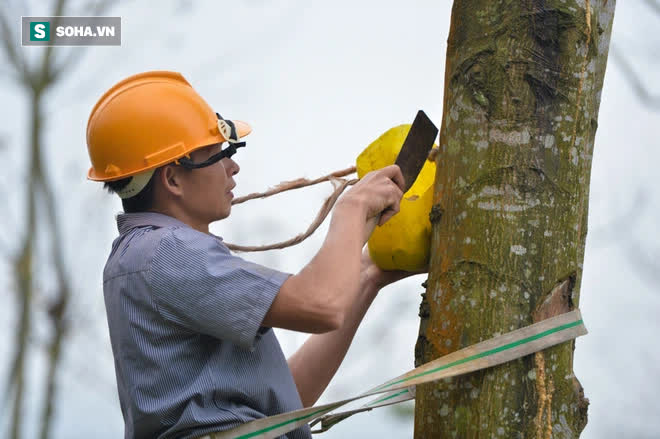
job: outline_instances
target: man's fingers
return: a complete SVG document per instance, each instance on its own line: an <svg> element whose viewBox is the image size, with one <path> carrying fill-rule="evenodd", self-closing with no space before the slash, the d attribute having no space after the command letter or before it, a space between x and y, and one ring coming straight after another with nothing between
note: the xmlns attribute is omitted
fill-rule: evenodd
<svg viewBox="0 0 660 439"><path fill-rule="evenodd" d="M394 214L394 212L389 209L387 209L381 213L378 224L378 226L381 226L385 224Z"/></svg>
<svg viewBox="0 0 660 439"><path fill-rule="evenodd" d="M391 179L395 182L402 192L405 188L405 183L403 175L399 166L397 165L391 165L381 169Z"/></svg>
<svg viewBox="0 0 660 439"><path fill-rule="evenodd" d="M360 182L349 191L349 194L360 195L356 198L368 208L368 221L366 229L371 233L376 225L382 225L398 212L400 208L400 202L403 196L404 182L400 167L396 165L391 165L376 171L372 171L362 178Z"/></svg>
<svg viewBox="0 0 660 439"><path fill-rule="evenodd" d="M399 166L393 165L388 171L391 177L388 189L389 194L386 208L381 212L379 221L377 225L381 226L385 223L400 210L400 201L403 195L402 188L397 183L395 179L403 181Z"/></svg>
<svg viewBox="0 0 660 439"><path fill-rule="evenodd" d="M383 211L381 213L380 219L378 225L381 226L387 222L391 218L400 211L400 191L401 190L397 191L399 196L395 198L391 204Z"/></svg>

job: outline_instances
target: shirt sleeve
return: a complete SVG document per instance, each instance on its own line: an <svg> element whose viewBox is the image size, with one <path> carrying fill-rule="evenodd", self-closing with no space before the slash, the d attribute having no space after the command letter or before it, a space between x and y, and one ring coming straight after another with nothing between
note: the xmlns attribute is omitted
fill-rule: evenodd
<svg viewBox="0 0 660 439"><path fill-rule="evenodd" d="M177 228L166 232L155 252L149 271L149 280L156 305L164 318L192 330L232 342L252 350L261 335L259 330L264 317L283 283L291 275L244 260L231 254L227 248L214 237L187 228Z"/></svg>

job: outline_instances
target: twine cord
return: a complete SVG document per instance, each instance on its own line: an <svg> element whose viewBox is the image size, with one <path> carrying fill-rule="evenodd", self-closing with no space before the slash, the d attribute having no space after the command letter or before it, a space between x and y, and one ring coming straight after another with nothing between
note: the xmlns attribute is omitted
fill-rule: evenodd
<svg viewBox="0 0 660 439"><path fill-rule="evenodd" d="M331 173L313 180L303 178L282 182L273 188L261 193L253 193L237 198L232 201L232 205L240 204L246 201L261 198L266 198L276 194L291 190L310 186L327 181L331 182L334 188L333 192L325 201L321 207L316 217L305 232L301 233L290 239L277 243L259 246L244 246L225 242L225 244L231 251L249 252L253 252L287 248L297 244L303 241L313 234L323 222L330 212L339 197L347 187L358 182L358 178L348 180L342 177L354 173L357 169L353 166L348 168Z"/></svg>

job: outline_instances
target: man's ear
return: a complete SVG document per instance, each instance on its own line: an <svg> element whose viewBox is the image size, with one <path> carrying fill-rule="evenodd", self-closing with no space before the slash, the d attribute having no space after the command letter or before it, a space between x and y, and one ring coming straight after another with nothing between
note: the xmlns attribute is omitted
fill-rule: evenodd
<svg viewBox="0 0 660 439"><path fill-rule="evenodd" d="M174 166L167 165L162 168L159 178L161 184L165 192L172 196L180 196L183 194L183 190L181 178L181 169Z"/></svg>

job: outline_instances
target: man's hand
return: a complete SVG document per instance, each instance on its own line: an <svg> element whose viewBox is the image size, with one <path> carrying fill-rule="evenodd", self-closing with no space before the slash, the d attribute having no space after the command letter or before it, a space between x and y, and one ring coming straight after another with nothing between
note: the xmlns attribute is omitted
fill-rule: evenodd
<svg viewBox="0 0 660 439"><path fill-rule="evenodd" d="M336 212L342 210L342 206L347 206L351 209L361 212L364 222L363 244L367 240L377 225L383 225L393 216L399 212L400 201L403 196L404 180L401 170L397 165L390 165L379 170L370 172L366 175L348 191L344 195L337 204Z"/></svg>
<svg viewBox="0 0 660 439"><path fill-rule="evenodd" d="M378 218L382 224L398 211L404 185L400 167L393 165L368 174L343 196L335 206L327 236L320 250L300 272L288 278L282 285L261 325L312 333L324 333L340 329L352 313L356 303L365 295L363 280L374 286L370 278L362 276L361 252L375 225ZM397 279L410 275L406 273L382 273L374 267L368 270L380 285L385 285Z"/></svg>
<svg viewBox="0 0 660 439"><path fill-rule="evenodd" d="M361 273L373 284L377 291L390 284L407 277L428 272L428 266L422 270L413 272L402 270L382 270L373 262L369 254L368 246L365 246L361 259Z"/></svg>

